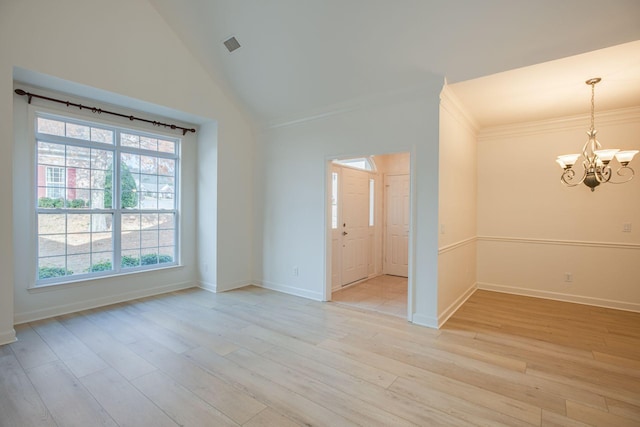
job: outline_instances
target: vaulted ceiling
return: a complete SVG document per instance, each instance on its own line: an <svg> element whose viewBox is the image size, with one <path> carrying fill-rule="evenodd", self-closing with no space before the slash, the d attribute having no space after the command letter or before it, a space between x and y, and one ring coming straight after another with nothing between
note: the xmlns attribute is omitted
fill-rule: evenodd
<svg viewBox="0 0 640 427"><path fill-rule="evenodd" d="M604 77L596 92L599 109L609 109L640 105L640 2L636 0L446 0L149 0L206 69L258 126L266 126L319 113L353 100L418 88L431 78L445 79L481 127L588 112L589 89L583 82L590 77ZM242 46L230 54L222 42L234 35Z"/></svg>

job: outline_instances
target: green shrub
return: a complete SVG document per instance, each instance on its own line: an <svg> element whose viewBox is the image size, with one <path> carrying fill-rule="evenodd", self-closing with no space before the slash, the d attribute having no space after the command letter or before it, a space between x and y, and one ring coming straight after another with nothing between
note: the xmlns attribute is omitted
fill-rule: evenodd
<svg viewBox="0 0 640 427"><path fill-rule="evenodd" d="M88 271L91 272L96 272L112 270L112 265L111 261L106 260L108 261L104 261L97 263L93 264L89 269Z"/></svg>
<svg viewBox="0 0 640 427"><path fill-rule="evenodd" d="M139 258L132 256L126 255L122 256L121 261L121 268L128 268L140 266L153 265L160 263L168 263L173 262L172 256L164 254L156 255L158 254L146 254Z"/></svg>
<svg viewBox="0 0 640 427"><path fill-rule="evenodd" d="M62 208L64 204L64 199L62 198L56 198L42 197L38 199L38 207L45 208Z"/></svg>
<svg viewBox="0 0 640 427"><path fill-rule="evenodd" d="M125 255L121 257L121 267L124 268L128 268L135 267L140 265L140 260L139 258L127 255Z"/></svg>
<svg viewBox="0 0 640 427"><path fill-rule="evenodd" d="M168 263L173 262L173 258L171 257L173 256L160 254L158 257L159 259L159 263Z"/></svg>
<svg viewBox="0 0 640 427"><path fill-rule="evenodd" d="M83 208L87 205L86 204L85 200L81 199L77 199L73 200L68 200L67 202L67 206L70 208Z"/></svg>
<svg viewBox="0 0 640 427"><path fill-rule="evenodd" d="M40 279L44 279L69 275L73 275L73 272L63 267L39 267L38 278Z"/></svg>

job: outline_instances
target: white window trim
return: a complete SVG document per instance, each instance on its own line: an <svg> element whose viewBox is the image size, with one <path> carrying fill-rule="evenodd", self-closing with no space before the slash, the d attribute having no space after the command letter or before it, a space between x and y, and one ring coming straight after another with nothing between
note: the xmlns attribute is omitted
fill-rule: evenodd
<svg viewBox="0 0 640 427"><path fill-rule="evenodd" d="M106 120L86 112L29 104L27 118L28 134L31 151L31 164L33 181L29 184L32 193L30 210L32 218L31 227L34 231L33 238L35 248L32 257L33 280L29 284L27 288L30 292L47 289L61 289L72 286L78 286L85 282L90 282L96 279L111 278L133 274L183 267L181 259L182 247L180 235L182 226L180 213L182 209L181 165L183 140L179 135L154 129L151 131L143 126L126 126L114 120ZM112 262L114 269L110 271L71 275L48 279L38 279L38 261L39 257L37 220L38 210L37 193L38 185L37 178L38 152L37 148L38 134L36 127L36 120L38 116L45 117L58 118L67 122L85 125L94 124L114 131L114 144L98 143L46 134L46 139L51 142L113 150L114 154L114 183L118 186L116 194L120 194L120 181L117 176L120 162L118 153L123 152L152 155L158 157L174 158L176 162L174 193L176 197L174 210L149 211L137 209L125 211L129 213L175 213L174 244L174 262L128 268L124 270L120 268L121 255L120 238L120 197L113 198L117 206L110 209L76 209L72 212L100 213L108 211L119 212L113 216L113 255ZM116 149L118 144L117 135L122 132L151 137L159 137L176 142L176 155L127 147Z"/></svg>

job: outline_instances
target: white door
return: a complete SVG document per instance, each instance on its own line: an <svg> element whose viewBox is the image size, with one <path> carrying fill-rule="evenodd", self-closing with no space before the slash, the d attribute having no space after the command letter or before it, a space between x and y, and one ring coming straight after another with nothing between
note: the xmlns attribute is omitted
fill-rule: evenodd
<svg viewBox="0 0 640 427"><path fill-rule="evenodd" d="M384 257L384 274L408 277L408 256L410 192L410 185L409 174L405 175L389 175L385 177L386 209L385 256Z"/></svg>
<svg viewBox="0 0 640 427"><path fill-rule="evenodd" d="M367 249L369 222L369 172L344 167L342 171L342 194L339 199L342 203L342 217L338 229L342 239L342 255L341 284L345 285L363 279L367 277Z"/></svg>

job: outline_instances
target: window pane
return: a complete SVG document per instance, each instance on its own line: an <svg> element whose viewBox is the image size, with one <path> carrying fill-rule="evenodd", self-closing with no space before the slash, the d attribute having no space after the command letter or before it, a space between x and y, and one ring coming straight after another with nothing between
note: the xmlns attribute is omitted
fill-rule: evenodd
<svg viewBox="0 0 640 427"><path fill-rule="evenodd" d="M140 172L144 174L157 174L157 158L149 156L140 156Z"/></svg>
<svg viewBox="0 0 640 427"><path fill-rule="evenodd" d="M43 258L39 259L38 266L38 279L48 279L58 277L62 277L73 274L73 271L66 268L66 257L52 257L48 258Z"/></svg>
<svg viewBox="0 0 640 427"><path fill-rule="evenodd" d="M93 209L108 209L113 208L112 193L110 188L103 190L95 190L91 191L91 198L90 207Z"/></svg>
<svg viewBox="0 0 640 427"><path fill-rule="evenodd" d="M103 233L95 232L97 233L92 233L91 250L92 253L98 252L102 252L111 251L113 248L113 241L111 232L101 232Z"/></svg>
<svg viewBox="0 0 640 427"><path fill-rule="evenodd" d="M159 214L158 217L159 228L162 229L171 229L175 228L174 225L174 214Z"/></svg>
<svg viewBox="0 0 640 427"><path fill-rule="evenodd" d="M168 153L175 153L175 142L163 140L159 140L158 143L158 151Z"/></svg>
<svg viewBox="0 0 640 427"><path fill-rule="evenodd" d="M91 168L94 170L105 170L111 171L113 167L113 152L104 150L92 149L91 152Z"/></svg>
<svg viewBox="0 0 640 427"><path fill-rule="evenodd" d="M159 235L159 245L162 246L175 246L175 231L173 230L160 230Z"/></svg>
<svg viewBox="0 0 640 427"><path fill-rule="evenodd" d="M165 263L169 263L174 262L174 251L175 251L173 246L169 247L160 247L159 250L159 256L158 256L160 264Z"/></svg>
<svg viewBox="0 0 640 427"><path fill-rule="evenodd" d="M138 173L132 173L139 171L139 156L125 153L122 153L122 159L120 177L121 203L121 207L125 209L137 208L139 203L138 190L138 183L140 178Z"/></svg>
<svg viewBox="0 0 640 427"><path fill-rule="evenodd" d="M143 149L151 150L156 151L158 150L158 140L154 138L142 137L140 137L140 148Z"/></svg>
<svg viewBox="0 0 640 427"><path fill-rule="evenodd" d="M66 159L67 167L73 167L90 168L90 149L83 147L68 146L66 152Z"/></svg>
<svg viewBox="0 0 640 427"><path fill-rule="evenodd" d="M92 253L92 262L90 272L95 272L108 271L113 270L113 265L112 256L111 252L104 252L100 253Z"/></svg>
<svg viewBox="0 0 640 427"><path fill-rule="evenodd" d="M39 117L37 120L37 132L52 135L65 136L65 123L57 120L47 119Z"/></svg>
<svg viewBox="0 0 640 427"><path fill-rule="evenodd" d="M141 229L140 228L140 214L121 214L121 231L137 230Z"/></svg>
<svg viewBox="0 0 640 427"><path fill-rule="evenodd" d="M38 214L38 231L39 235L50 234L66 233L66 214Z"/></svg>
<svg viewBox="0 0 640 427"><path fill-rule="evenodd" d="M140 265L140 250L126 250L122 251L121 260L121 267L124 269L129 268L136 267Z"/></svg>
<svg viewBox="0 0 640 427"><path fill-rule="evenodd" d="M144 249L140 252L142 253L141 258L141 265L151 265L158 264L159 262L158 258L157 249L155 246L154 248Z"/></svg>
<svg viewBox="0 0 640 427"><path fill-rule="evenodd" d="M125 133L121 133L120 136L120 145L124 147L130 147L139 148L139 144L140 140L139 136Z"/></svg>
<svg viewBox="0 0 640 427"><path fill-rule="evenodd" d="M157 168L158 166L158 174L161 175L170 176L174 177L175 175L175 161L176 160L159 158Z"/></svg>
<svg viewBox="0 0 640 427"><path fill-rule="evenodd" d="M91 231L98 233L108 231L112 231L113 215L111 214L91 214Z"/></svg>
<svg viewBox="0 0 640 427"><path fill-rule="evenodd" d="M38 257L47 257L65 255L66 247L65 241L67 236L63 234L51 234L47 235L40 235L38 239Z"/></svg>
<svg viewBox="0 0 640 427"><path fill-rule="evenodd" d="M87 233L91 231L91 215L87 214L69 214L67 217L68 230L66 231L69 233Z"/></svg>
<svg viewBox="0 0 640 427"><path fill-rule="evenodd" d="M90 127L88 126L71 123L66 123L66 136L72 138L86 140L90 140Z"/></svg>
<svg viewBox="0 0 640 427"><path fill-rule="evenodd" d="M82 254L90 252L90 248L89 246L91 239L91 233L76 233L72 234L67 234L67 254Z"/></svg>
<svg viewBox="0 0 640 427"><path fill-rule="evenodd" d="M109 130L92 127L91 130L91 141L104 143L113 144L113 131Z"/></svg>
<svg viewBox="0 0 640 427"><path fill-rule="evenodd" d="M122 249L136 249L140 248L140 231L127 231L122 233L121 234L121 245Z"/></svg>
<svg viewBox="0 0 640 427"><path fill-rule="evenodd" d="M38 144L38 165L44 165L65 166L65 145L59 144L50 143L39 141Z"/></svg>
<svg viewBox="0 0 640 427"><path fill-rule="evenodd" d="M141 248L148 248L152 247L154 248L158 246L158 242L159 236L157 230L143 230L141 233Z"/></svg>

